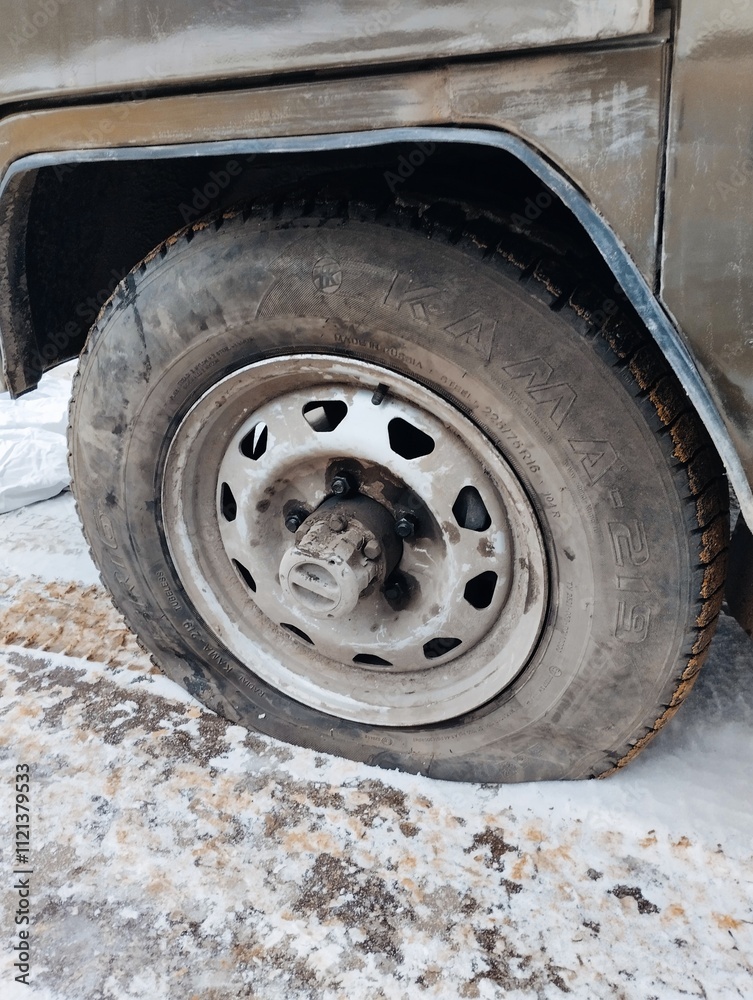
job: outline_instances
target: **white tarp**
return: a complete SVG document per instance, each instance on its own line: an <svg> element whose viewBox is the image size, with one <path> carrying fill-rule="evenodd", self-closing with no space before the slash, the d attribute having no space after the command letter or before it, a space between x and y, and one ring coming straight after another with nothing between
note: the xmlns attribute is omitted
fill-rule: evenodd
<svg viewBox="0 0 753 1000"><path fill-rule="evenodd" d="M36 390L16 400L12 400L8 393L0 393L0 514L55 496L69 486L66 433L68 405L75 363L68 363L45 376Z"/></svg>

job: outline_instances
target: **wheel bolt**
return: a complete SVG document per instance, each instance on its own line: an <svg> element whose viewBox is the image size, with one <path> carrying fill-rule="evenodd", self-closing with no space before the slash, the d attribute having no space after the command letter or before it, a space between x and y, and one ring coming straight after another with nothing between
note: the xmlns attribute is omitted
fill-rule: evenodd
<svg viewBox="0 0 753 1000"><path fill-rule="evenodd" d="M395 533L401 538L410 538L415 532L416 526L415 519L412 515L403 515L395 523Z"/></svg>
<svg viewBox="0 0 753 1000"><path fill-rule="evenodd" d="M373 561L378 558L381 553L381 547L379 543L376 539L368 539L363 548L363 553L366 558Z"/></svg>
<svg viewBox="0 0 753 1000"><path fill-rule="evenodd" d="M348 522L343 516L335 514L330 517L329 522L329 526L332 531L336 533L341 533L346 530L348 526Z"/></svg>
<svg viewBox="0 0 753 1000"><path fill-rule="evenodd" d="M341 473L333 478L331 488L334 494L341 497L346 496L354 490L354 484L351 476L345 473Z"/></svg>
<svg viewBox="0 0 753 1000"><path fill-rule="evenodd" d="M285 527L292 533L296 532L307 516L305 512L299 511L294 511L285 518Z"/></svg>

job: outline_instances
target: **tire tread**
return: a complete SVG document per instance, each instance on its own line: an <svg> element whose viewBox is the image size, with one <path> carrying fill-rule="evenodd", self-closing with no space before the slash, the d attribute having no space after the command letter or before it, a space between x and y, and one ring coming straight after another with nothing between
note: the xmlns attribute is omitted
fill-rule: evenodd
<svg viewBox="0 0 753 1000"><path fill-rule="evenodd" d="M183 229L162 243L132 269L102 308L83 349L73 381L69 415L69 442L75 434L77 397L90 355L103 333L109 314L121 300L137 291L141 282L168 256L181 253L193 240L210 238L216 230L229 224L243 226L273 219L279 228L294 225L347 225L350 220L376 221L383 226L416 230L429 239L446 242L491 263L523 283L553 310L568 313L572 324L582 336L595 342L613 365L629 373L636 400L649 408L659 436L667 436L667 460L681 485L678 494L685 497L687 531L696 546L697 564L694 570L695 598L690 607L686 646L655 720L614 752L605 753L603 768L593 770L592 777L604 777L619 771L645 747L672 717L692 688L713 636L721 608L729 538L729 503L727 482L719 457L700 420L659 349L628 306L615 308L614 295L574 272L564 258L487 213L457 203L386 201L376 204L336 193L314 191L286 200L248 205L211 216ZM71 484L78 511L74 456L69 445ZM139 645L155 664L154 658L139 639Z"/></svg>

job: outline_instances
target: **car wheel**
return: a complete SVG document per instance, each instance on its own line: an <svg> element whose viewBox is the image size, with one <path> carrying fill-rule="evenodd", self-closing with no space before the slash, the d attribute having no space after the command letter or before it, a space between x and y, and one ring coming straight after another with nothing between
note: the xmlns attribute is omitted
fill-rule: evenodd
<svg viewBox="0 0 753 1000"><path fill-rule="evenodd" d="M628 310L605 309L607 295L570 271L566 261L485 218L445 224L447 210L290 202L206 220L168 240L126 278L100 316L80 363L71 415L71 466L80 515L102 577L129 624L165 671L210 707L232 720L292 743L368 762L444 778L490 781L602 776L633 757L677 708L699 669L721 605L728 527L726 480L712 444L658 350Z"/></svg>

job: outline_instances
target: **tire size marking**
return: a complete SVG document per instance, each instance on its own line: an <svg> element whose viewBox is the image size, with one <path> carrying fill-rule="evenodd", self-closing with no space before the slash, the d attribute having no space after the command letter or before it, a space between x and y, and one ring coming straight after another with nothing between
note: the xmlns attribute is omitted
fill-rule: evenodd
<svg viewBox="0 0 753 1000"><path fill-rule="evenodd" d="M616 618L614 629L615 638L623 642L636 643L643 642L648 637L651 618L651 609L644 598L631 599L627 597L627 593L644 594L651 592L647 582L640 576L625 575L618 573L615 578L615 585L620 594L617 601ZM616 568L634 567L638 568L646 565L651 558L644 523L634 517L629 523L617 522L609 522L608 527L612 545L612 553Z"/></svg>
<svg viewBox="0 0 753 1000"><path fill-rule="evenodd" d="M647 605L629 605L623 601L619 601L617 607L617 619L615 629L615 637L623 642L639 643L645 641L648 635L651 610Z"/></svg>
<svg viewBox="0 0 753 1000"><path fill-rule="evenodd" d="M536 474L540 472L540 468L532 453L523 443L511 426L489 407L483 407L483 416L489 423L493 424L499 433L505 438L507 443L516 451L518 459L525 465L531 474Z"/></svg>
<svg viewBox="0 0 753 1000"><path fill-rule="evenodd" d="M551 494L544 494L539 496L545 506L547 514L554 518L560 518L561 514L557 507L557 499Z"/></svg>
<svg viewBox="0 0 753 1000"><path fill-rule="evenodd" d="M609 522L608 526L612 542L614 557L617 566L622 567L626 565L641 566L648 562L650 557L645 530L643 523L637 519L633 519L630 525L618 522Z"/></svg>

